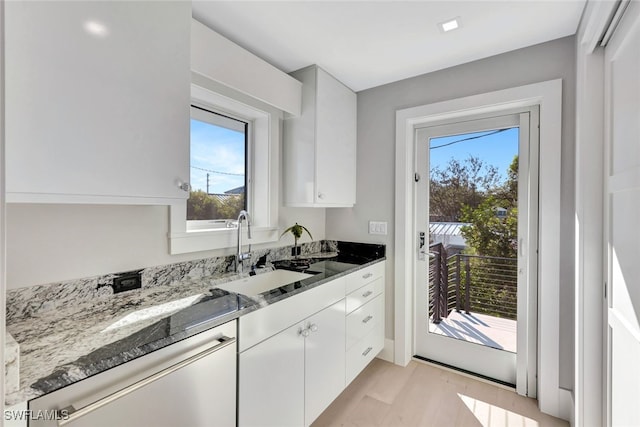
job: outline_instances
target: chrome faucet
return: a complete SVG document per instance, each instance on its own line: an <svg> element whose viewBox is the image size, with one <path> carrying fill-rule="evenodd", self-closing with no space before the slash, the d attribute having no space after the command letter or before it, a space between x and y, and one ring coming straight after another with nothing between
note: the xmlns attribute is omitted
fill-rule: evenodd
<svg viewBox="0 0 640 427"><path fill-rule="evenodd" d="M251 244L249 243L247 252L242 252L241 236L242 228L242 220L245 219L247 226L247 235L248 239L251 239L251 232L250 217L247 211L241 210L238 216L237 222L238 234L237 241L236 264L236 273L243 273L243 261L250 259L251 253Z"/></svg>

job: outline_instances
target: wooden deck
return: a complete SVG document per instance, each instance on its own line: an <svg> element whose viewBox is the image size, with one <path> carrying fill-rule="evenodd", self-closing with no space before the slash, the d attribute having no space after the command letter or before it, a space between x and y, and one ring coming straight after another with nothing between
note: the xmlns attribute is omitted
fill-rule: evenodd
<svg viewBox="0 0 640 427"><path fill-rule="evenodd" d="M442 335L515 353L517 344L517 322L513 320L499 318L487 315L474 313L468 314L453 310L447 318L443 318L440 324L429 323L429 332Z"/></svg>

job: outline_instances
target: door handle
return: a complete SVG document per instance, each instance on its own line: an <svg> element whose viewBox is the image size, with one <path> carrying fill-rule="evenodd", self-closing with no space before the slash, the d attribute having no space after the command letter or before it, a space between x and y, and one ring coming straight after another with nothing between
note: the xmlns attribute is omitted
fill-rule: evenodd
<svg viewBox="0 0 640 427"><path fill-rule="evenodd" d="M66 416L58 421L58 426L62 427L78 419L135 391L168 375L226 347L232 345L236 342L236 338L223 336L218 339L218 344L184 360L174 365L168 367L137 382L113 393L95 402L89 404L77 410L73 405L71 405L58 412L64 412Z"/></svg>

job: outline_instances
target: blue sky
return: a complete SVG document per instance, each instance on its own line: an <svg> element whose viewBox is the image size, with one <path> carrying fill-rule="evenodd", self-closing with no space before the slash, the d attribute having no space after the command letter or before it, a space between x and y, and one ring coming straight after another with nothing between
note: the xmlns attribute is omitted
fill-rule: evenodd
<svg viewBox="0 0 640 427"><path fill-rule="evenodd" d="M512 128L499 133L456 143L445 147L434 149L434 147L474 136L486 135L492 131L450 136L431 139L430 144L431 149L429 151L431 168L438 166L444 170L451 157L461 161L472 155L480 158L487 164L496 166L501 176L501 182L507 178L506 172L514 157L518 152L518 128Z"/></svg>
<svg viewBox="0 0 640 427"><path fill-rule="evenodd" d="M206 191L206 178L207 172L194 168L195 167L220 172L243 175L245 164L245 140L244 133L191 119L191 150L190 154L191 174L190 182L193 189ZM210 172L209 193L221 193L244 185L244 176L232 175L227 175L219 173Z"/></svg>

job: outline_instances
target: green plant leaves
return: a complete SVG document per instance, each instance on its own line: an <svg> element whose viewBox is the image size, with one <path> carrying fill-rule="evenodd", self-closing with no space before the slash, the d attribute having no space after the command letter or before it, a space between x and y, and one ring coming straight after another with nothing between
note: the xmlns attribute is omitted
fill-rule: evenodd
<svg viewBox="0 0 640 427"><path fill-rule="evenodd" d="M294 237L296 241L298 239L302 236L304 230L309 236L312 241L314 239L313 238L311 234L307 228L302 225L301 225L296 222L293 226L290 227L283 231L282 235L279 237L281 238L286 234L290 232Z"/></svg>

